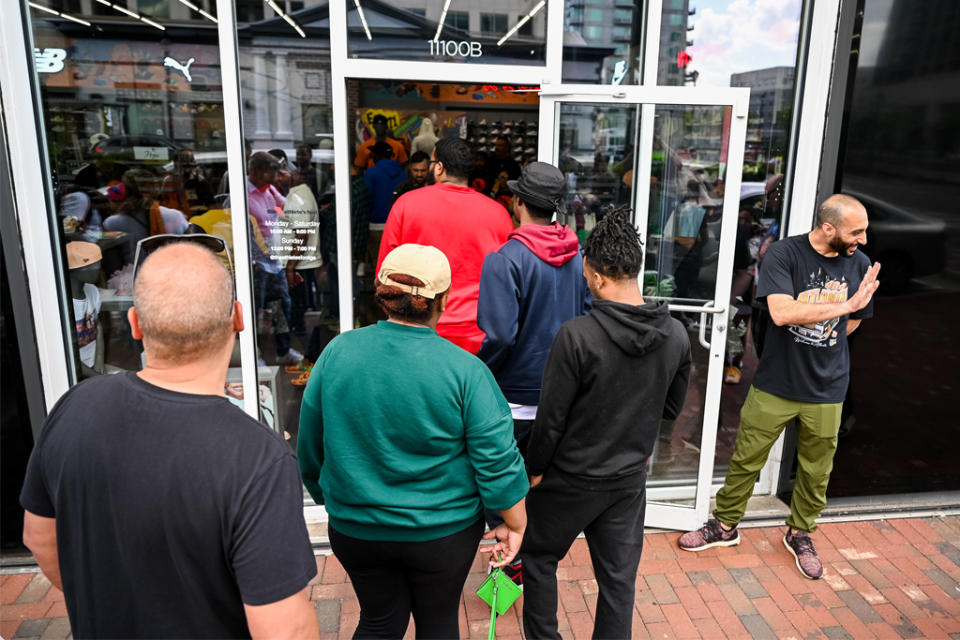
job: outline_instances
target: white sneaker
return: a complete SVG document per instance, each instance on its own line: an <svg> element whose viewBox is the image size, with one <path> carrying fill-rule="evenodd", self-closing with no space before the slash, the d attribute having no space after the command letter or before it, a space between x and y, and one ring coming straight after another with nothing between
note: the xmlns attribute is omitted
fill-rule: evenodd
<svg viewBox="0 0 960 640"><path fill-rule="evenodd" d="M302 360L304 355L292 348L290 348L286 354L278 358L278 364L291 365L299 364Z"/></svg>

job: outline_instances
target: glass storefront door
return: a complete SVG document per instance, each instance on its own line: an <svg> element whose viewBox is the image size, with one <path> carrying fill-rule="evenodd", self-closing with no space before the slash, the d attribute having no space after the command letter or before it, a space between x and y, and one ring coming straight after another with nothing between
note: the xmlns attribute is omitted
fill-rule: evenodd
<svg viewBox="0 0 960 640"><path fill-rule="evenodd" d="M688 328L694 362L683 412L675 421L663 421L648 476L647 525L668 528L695 528L705 519L710 497L728 321L730 286L737 227L748 92L741 89L715 89L557 86L541 92L540 157L556 164L567 175L568 191L565 221L584 241L600 218L619 208L630 209L644 243L645 255L642 288L646 300L667 299L674 316Z"/></svg>

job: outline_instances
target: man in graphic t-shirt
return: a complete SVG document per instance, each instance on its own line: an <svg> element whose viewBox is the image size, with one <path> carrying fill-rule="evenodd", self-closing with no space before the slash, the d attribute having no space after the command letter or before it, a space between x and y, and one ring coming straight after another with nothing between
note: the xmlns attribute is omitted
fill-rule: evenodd
<svg viewBox="0 0 960 640"><path fill-rule="evenodd" d="M849 353L846 339L864 319L872 316L872 297L878 286L879 263L872 264L857 248L866 244L867 213L860 201L837 193L826 200L817 211L817 226L808 234L790 237L770 245L758 276L757 299L766 299L771 318L755 380L742 407L738 436L723 488L718 493L714 517L701 529L683 534L677 542L683 550L698 551L716 546L732 546L740 543L737 526L772 445L791 419L798 419L798 469L784 543L804 576L813 580L822 576L822 566L808 533L816 530L816 519L826 503L826 491L836 449L842 404L849 381Z"/></svg>

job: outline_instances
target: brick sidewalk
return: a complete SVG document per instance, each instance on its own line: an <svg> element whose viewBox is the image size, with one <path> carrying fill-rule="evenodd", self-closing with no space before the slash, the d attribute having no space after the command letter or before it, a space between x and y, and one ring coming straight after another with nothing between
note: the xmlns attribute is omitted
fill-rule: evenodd
<svg viewBox="0 0 960 640"><path fill-rule="evenodd" d="M782 543L783 528L754 528L741 530L741 546L688 553L676 549L676 533L648 534L638 577L633 638L881 638L960 638L960 516L939 518L903 519L824 524L813 537L826 569L822 581L804 580ZM70 635L62 596L38 572L0 576L0 634L5 638L63 638ZM560 593L559 618L562 637L578 640L590 637L598 592L585 542L578 539L558 570ZM341 564L332 556L317 556L319 574L311 586L323 639L349 638L358 622L359 606ZM482 561L478 558L466 583L460 613L460 627L464 638L486 638L490 609L472 593L484 577ZM522 638L519 611L523 598L497 623L498 638Z"/></svg>

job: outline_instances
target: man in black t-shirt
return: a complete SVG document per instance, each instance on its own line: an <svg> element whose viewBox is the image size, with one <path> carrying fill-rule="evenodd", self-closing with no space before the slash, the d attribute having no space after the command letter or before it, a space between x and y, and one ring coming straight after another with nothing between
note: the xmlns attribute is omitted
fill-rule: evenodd
<svg viewBox="0 0 960 640"><path fill-rule="evenodd" d="M216 254L186 235L183 241L156 248L135 276L134 307L127 313L134 338L143 340L146 364L141 372L97 377L80 383L61 398L48 417L30 459L20 502L26 510L23 540L52 584L63 590L74 637L318 637L317 619L305 588L317 571L302 512L302 491L296 458L281 436L244 414L224 397L224 383L236 332L243 329L242 310L234 295L231 277Z"/></svg>
<svg viewBox="0 0 960 640"><path fill-rule="evenodd" d="M867 213L860 201L837 193L826 200L817 211L817 227L808 234L786 238L769 246L759 273L757 299L766 298L771 320L755 379L741 410L740 427L724 486L718 493L714 517L703 528L682 535L677 544L688 551L740 544L738 525L768 453L788 422L796 417L798 426L798 469L784 543L804 577L815 579L822 576L822 566L808 533L816 530L816 519L826 503L826 491L836 449L842 405L849 379L849 356L847 337L864 319L872 316L872 297L878 286L879 262L871 266L868 258L857 249L866 243Z"/></svg>

